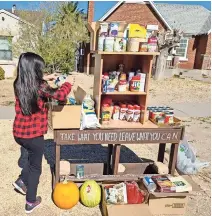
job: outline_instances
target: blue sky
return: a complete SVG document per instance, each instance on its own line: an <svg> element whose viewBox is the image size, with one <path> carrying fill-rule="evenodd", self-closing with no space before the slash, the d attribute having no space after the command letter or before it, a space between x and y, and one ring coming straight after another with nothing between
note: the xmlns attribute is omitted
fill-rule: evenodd
<svg viewBox="0 0 212 216"><path fill-rule="evenodd" d="M39 2L37 1L0 1L0 9L10 9L14 3L15 5L16 3L17 9L34 9L38 8ZM95 4L95 15L94 19L97 20L103 16L111 7L117 3L116 1L96 1ZM203 6L209 10L211 10L211 2L209 1L157 1L157 3L168 3L173 4L171 3L178 4L187 4L194 5L194 4ZM87 1L83 1L79 2L79 7L84 10L87 11Z"/></svg>

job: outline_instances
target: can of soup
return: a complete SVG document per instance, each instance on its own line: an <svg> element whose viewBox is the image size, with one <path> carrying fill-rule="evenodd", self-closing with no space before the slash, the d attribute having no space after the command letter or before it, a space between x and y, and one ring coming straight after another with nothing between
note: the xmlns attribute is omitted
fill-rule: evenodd
<svg viewBox="0 0 212 216"><path fill-rule="evenodd" d="M174 123L174 113L172 112L166 111L165 114L165 122L166 124L170 124Z"/></svg>
<svg viewBox="0 0 212 216"><path fill-rule="evenodd" d="M161 116L159 117L157 117L156 121L158 124L159 125L163 125L165 121L165 118Z"/></svg>

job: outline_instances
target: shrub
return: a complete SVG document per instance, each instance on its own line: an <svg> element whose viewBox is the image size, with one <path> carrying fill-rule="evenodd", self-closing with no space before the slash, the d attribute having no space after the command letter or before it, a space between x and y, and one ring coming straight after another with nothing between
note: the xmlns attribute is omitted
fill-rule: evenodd
<svg viewBox="0 0 212 216"><path fill-rule="evenodd" d="M5 78L5 72L0 66L0 80L6 79Z"/></svg>

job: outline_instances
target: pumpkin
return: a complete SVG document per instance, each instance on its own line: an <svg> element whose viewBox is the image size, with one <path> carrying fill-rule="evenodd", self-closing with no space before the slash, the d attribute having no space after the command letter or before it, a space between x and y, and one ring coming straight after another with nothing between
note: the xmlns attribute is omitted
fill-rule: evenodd
<svg viewBox="0 0 212 216"><path fill-rule="evenodd" d="M77 185L73 182L67 182L67 180L65 180L61 183L57 183L54 190L53 195L53 199L54 203L60 208L63 209L69 209L73 207L78 203L79 199L79 190Z"/></svg>
<svg viewBox="0 0 212 216"><path fill-rule="evenodd" d="M89 180L84 182L80 189L80 197L82 204L83 204L88 207L94 207L98 205L100 203L101 199L101 189L99 185L93 180Z"/></svg>

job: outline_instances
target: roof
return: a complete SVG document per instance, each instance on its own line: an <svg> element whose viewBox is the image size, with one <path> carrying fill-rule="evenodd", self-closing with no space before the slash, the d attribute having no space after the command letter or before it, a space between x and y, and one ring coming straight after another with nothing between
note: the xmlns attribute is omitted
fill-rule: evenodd
<svg viewBox="0 0 212 216"><path fill-rule="evenodd" d="M155 5L159 11L166 20L170 25L173 28L182 30L184 33L194 35L207 34L211 28L211 12L202 6L198 5L169 4L165 4L155 3Z"/></svg>
<svg viewBox="0 0 212 216"><path fill-rule="evenodd" d="M9 12L9 11L2 9L0 9L0 13L4 13L14 18L15 19L20 20L20 18L14 14Z"/></svg>
<svg viewBox="0 0 212 216"><path fill-rule="evenodd" d="M109 16L120 6L124 3L130 3L145 4L147 3L150 4L157 14L161 19L164 23L167 28L171 30L171 26L168 24L164 18L157 9L152 1L147 1L133 2L119 1L118 3L114 5L111 9L107 11L105 15L102 18L101 17L99 21L103 21Z"/></svg>
<svg viewBox="0 0 212 216"><path fill-rule="evenodd" d="M185 34L196 35L207 34L210 32L211 26L211 12L202 6L196 5L171 4L166 4L154 3L151 1L148 2L164 23L170 30L173 29L178 29L182 30ZM120 1L112 7L99 21L103 21L113 13L118 7L122 5L125 1ZM142 1L138 2L135 3L139 4L146 3L144 2L146 1ZM130 2L125 2L128 3L132 3Z"/></svg>
<svg viewBox="0 0 212 216"><path fill-rule="evenodd" d="M22 19L28 22L29 23L33 24L34 22L38 17L42 16L42 12L38 11L22 10L15 10L15 13L13 14L11 9L6 9L4 10L12 14L13 15L14 15L21 18Z"/></svg>

